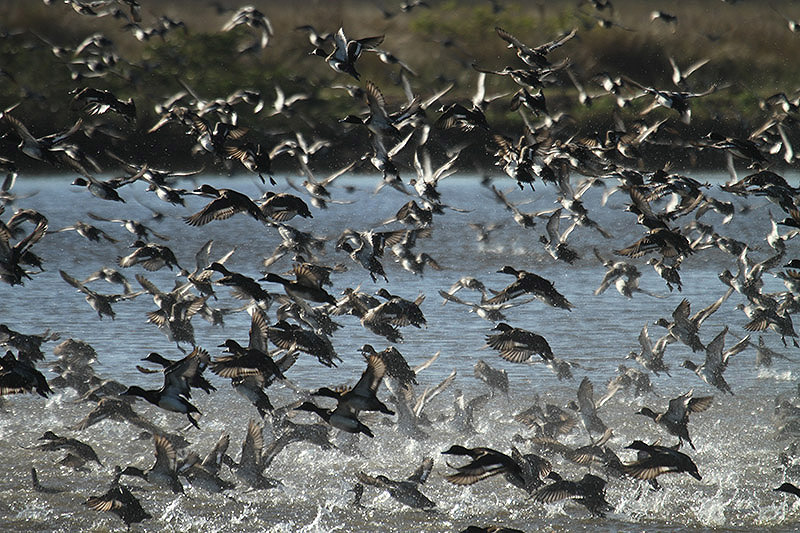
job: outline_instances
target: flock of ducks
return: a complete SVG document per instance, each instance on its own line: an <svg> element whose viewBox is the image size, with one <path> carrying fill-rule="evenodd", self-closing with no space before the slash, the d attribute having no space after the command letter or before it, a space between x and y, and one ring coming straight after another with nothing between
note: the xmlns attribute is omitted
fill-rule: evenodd
<svg viewBox="0 0 800 533"><path fill-rule="evenodd" d="M361 348L366 367L355 385L305 390L292 379L292 366L304 352L328 368L340 361L334 341L342 326L335 318L351 314L377 339L399 344L405 327L425 328L424 294L412 301L390 292L390 257L413 276L442 267L433 256L415 249L418 240L431 238L438 218L458 209L443 203L437 182L457 172L460 154L467 150L493 150L500 176L487 189L509 215L507 223L533 229L541 218L547 221L541 249L567 269L584 254L568 240L574 230L606 240L614 237L597 223L580 197L593 186L604 186L603 204L613 193L626 196L625 216L641 226L641 238L615 250L613 259L593 253L606 270L594 295L614 286L624 298L664 297L639 288L640 268L651 264L670 292L682 290L681 265L711 249L728 255L731 268L719 275L725 293L710 306L692 315L689 299L682 299L669 317L654 322L663 334L653 343L647 324L638 337L642 349L627 356L637 367L621 365L603 397L595 401L592 381L584 376L571 409L537 405L514 416L534 433L519 440L533 452L453 445L440 453L459 458L442 477L454 485L470 485L498 475L543 505L570 498L600 518L615 509L605 496L608 478L632 477L660 491L659 476L684 473L701 481L700 469L684 445L696 450L689 433L689 415L713 409L715 398L685 391L670 400L664 413L643 406L638 412L678 441L673 447L637 439L622 448L636 453L635 459L622 460L610 444L612 433L597 411L616 393L627 388L639 396L653 390L648 376L671 372L665 356L668 347L679 342L705 358L701 364L688 359L679 365L697 374L697 387L734 395L723 374L732 356L752 348L762 366L783 355L746 336L725 349L729 326L713 333L702 329L703 322L736 294L747 332L775 332L786 345L798 345L791 315L798 310L799 262L786 252L800 225L799 191L776 171L780 159L791 167L796 159L789 140L797 130L798 98L777 95L763 102L769 119L748 138L731 138L714 133L688 141L696 150L720 152L749 170L744 178L733 177L718 190L742 197L764 197L783 213L761 243L746 243L719 232L738 214L734 203L717 198L713 187L667 168L645 171L637 163L655 140L670 136L669 121L691 122L691 108L718 86L692 92L689 77L702 63L681 71L673 60L675 87L653 87L624 75L600 73L592 79L602 91L590 96L568 59L553 60L550 53L568 48L581 32L570 28L541 45L497 27L494 34L510 48L505 69L475 65L478 89L472 101L448 101L447 89L430 95L411 67L380 46L392 46L382 35L350 38L342 27L328 35L306 26L313 49L348 87L362 113L342 119L342 127L364 128L368 141L361 160L350 162L324 180L314 177L315 155L327 142L320 139L310 146L299 131L270 148L236 110L248 106L255 115L264 107L263 96L247 89L217 100L200 99L188 86L156 109L160 119L149 131L170 128L195 138L197 157L219 165L235 162L274 188L271 161L292 157L303 180L294 193L267 190L261 198L204 183L190 191L179 187L193 172L151 168L147 163L118 160L123 177L101 180L96 162L80 145L90 121L102 114L137 123L136 95L123 100L102 87L116 54L111 40L95 33L68 52L70 68L88 67L95 75L81 76L71 98L82 110L82 118L64 130L36 137L24 124L23 101L0 113L1 134L18 140L18 149L0 155L8 179L3 183L0 230L0 277L7 291L24 291L55 259L38 257L36 244L72 230L98 247L109 247L123 240L109 229L118 224L134 236L129 252L82 280L61 269L62 280L82 294L100 319L115 319L114 306L149 294L157 308L146 315L185 355L174 361L154 352L141 359L159 368L136 367L164 378L159 389L147 389L100 378L92 369L97 355L88 343L70 338L56 346L49 379L36 367L46 358L41 346L59 335L23 333L24 325L0 325L0 343L8 348L0 363L0 395L33 392L45 397L67 387L95 406L74 429L84 429L105 419L125 420L152 433L156 462L148 469L115 467L109 490L86 498L86 507L115 513L128 525L153 518L122 480L137 476L158 489L184 493L184 483L211 492L225 492L240 483L264 491L281 485L263 473L286 446L297 441L330 449L330 428L368 439L380 439L360 416L396 418L395 433L421 439L431 430L424 406L454 382L455 373L417 397L417 374L434 361L413 368L394 345L379 352L368 343ZM538 300L544 316L569 313L575 306L548 279L519 267L497 264L497 271L514 278L506 287L492 288L467 275L439 295L492 323L485 345L511 364L542 362L561 380L571 380L577 366L558 357L543 334L510 324L509 310ZM280 246L258 266L259 278L224 266L236 249L214 256L211 239L197 252L193 271L164 243L170 239L140 221L124 219L127 189L142 182L153 199L184 210L187 235L232 217L250 217L280 238ZM324 264L321 253L330 243L289 224L295 217L313 220L315 210L348 202L336 199L336 178L368 163L381 175L379 190L387 185L409 197L393 217L377 227L344 229L332 248L347 264ZM120 219L87 214L98 226L82 221L55 230L48 227L47 215L21 206L25 199L14 194L18 161L28 157L80 175L71 185L87 189L86 203L119 202ZM227 454L227 434L205 457L188 450L185 437L202 430L192 388L212 394L220 383L206 379L208 372L228 380L261 418L250 421L238 463ZM571 136L568 120L547 105L545 94L569 84L577 89L582 103L610 97L631 120L617 131L592 139ZM361 507L365 486L384 490L403 505L430 511L437 505L421 492L435 462L427 456L408 478L396 481L380 473L353 472L355 506ZM82 17L121 17L137 40L161 36L184 24L161 16L153 28L143 28L141 7L135 0L65 1ZM227 314L245 312L251 317L247 342L228 338L214 357L195 340L192 319L197 316L219 325ZM360 76L357 65L371 54L398 71L409 100L393 113L377 84ZM220 31L245 26L256 38L240 52L262 53L279 35L265 14L250 5L235 11ZM101 462L89 444L47 431L35 449L68 451L62 465ZM172 434L134 412L135 397L187 418L195 429ZM500 184L508 182L530 197L555 189L558 208L525 214ZM495 130L485 113L489 105L518 113L525 124L515 136ZM481 360L474 371L494 393L508 394L508 375ZM458 392L455 418L467 429L490 395L468 399ZM361 271L365 286L380 287L372 294L360 288L333 289L336 274L347 268ZM775 408L789 434L800 420L796 398L781 400ZM555 471L557 454L594 470L568 480ZM486 76L504 76L513 82L516 93L486 97ZM296 401L277 408L268 397L269 387L277 383L295 392ZM145 275L163 269L176 270L179 282L171 289L160 288ZM574 449L561 442L580 420L590 444ZM303 98L286 98L279 87L273 116L302 105ZM763 292L765 273L782 278L787 291ZM451 130L458 146L435 147L437 131ZM798 454L788 452L782 459L787 475L797 477ZM480 242L502 224L473 221ZM406 181L401 154L412 154L416 178ZM272 272L272 265L286 257L294 261L289 274ZM637 117L629 110L639 97L652 101ZM469 526L464 531L518 531L500 526ZM651 20L676 25L669 13L654 11ZM119 294L100 293L101 280L121 287ZM403 2L402 13L426 8L426 2ZM32 469L33 487L44 494L58 490L42 485ZM187 205L197 196L208 201L197 213ZM722 218L715 228L702 217L712 210ZM241 302L234 308L214 307L230 296ZM800 495L788 480L774 490ZM650 110L666 107L664 118L648 120ZM264 425L269 424L277 438L265 444ZM460 291L478 294L472 302L455 295ZM589 2L601 14L611 2ZM445 161L436 169L431 161L444 153ZM391 391L389 399L382 399L381 384Z"/></svg>

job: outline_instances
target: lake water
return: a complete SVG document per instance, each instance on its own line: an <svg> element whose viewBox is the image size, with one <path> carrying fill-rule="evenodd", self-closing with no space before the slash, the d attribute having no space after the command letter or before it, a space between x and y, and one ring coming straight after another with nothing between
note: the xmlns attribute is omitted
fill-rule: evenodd
<svg viewBox="0 0 800 533"><path fill-rule="evenodd" d="M798 348L784 346L775 332L763 332L766 345L795 359L775 361L771 368L757 368L752 346L733 358L725 375L735 395L724 395L679 365L688 358L700 363L703 356L678 343L668 346L665 357L671 375L650 375L656 392L639 397L622 390L599 410L601 418L615 431L609 445L625 462L636 458L625 446L635 439L673 444L674 438L636 411L643 406L665 411L668 400L693 388L696 396L714 395L712 408L692 416L689 428L697 451L685 449L699 467L701 482L683 474L662 475L660 492L634 480L609 477L601 468L591 471L607 479L606 498L616 508L604 518L594 517L574 502L541 505L497 476L468 487L453 486L443 478L450 470L441 452L452 445L485 446L509 453L515 436L533 433L512 417L538 400L562 406L575 399L581 378L589 376L599 399L620 363L636 366L625 354L639 350L638 335L647 323L653 343L664 331L652 322L669 315L684 297L696 312L726 292L717 275L726 268L736 273L736 260L714 248L693 253L682 264L683 291L670 292L644 258L632 261L642 270L641 287L664 298L639 293L629 300L612 288L597 297L593 293L606 271L591 252L594 246L606 257L641 238L644 230L624 208L627 197L619 192L601 206L602 189L594 188L583 196L592 217L614 236L608 240L592 229L578 227L569 238L582 257L573 266L551 259L539 242L546 220L529 230L518 227L477 178L451 177L439 184L445 204L468 210L436 216L432 238L418 240L417 251L429 253L443 268L414 275L394 263L388 250L384 263L390 283L376 282L332 244L345 228L366 230L391 217L409 198L388 187L375 196L373 179L349 176L335 182L334 199L350 202L313 210L314 219L294 219L288 224L330 240L319 261L347 265L347 271L333 274L333 295L351 286L372 293L382 287L410 300L423 293L427 328L403 328L404 343L395 345L413 366L440 352L439 358L418 376L418 394L456 370L456 381L425 408L432 422L427 439L413 439L394 428L395 417L361 415L376 435L374 439L331 433L338 448L325 450L303 443L292 444L277 457L266 473L283 483L274 490L252 490L242 486L214 495L186 484L186 494L179 497L134 478L122 478L154 518L133 526L134 531L459 531L470 525L503 525L529 531L603 530L612 531L764 530L795 531L800 527L800 499L772 491L783 481L800 482L798 469L786 474L778 457L799 435L778 432L774 417L776 396L797 402ZM121 191L125 204L97 200L62 176L45 179L20 178L16 194L37 193L13 206L37 209L48 217L51 231L83 220L102 228L121 242L92 243L72 231L48 235L32 248L44 261L45 270L20 286L0 285L0 321L23 333L40 333L46 329L90 343L98 352L97 374L129 384L158 389L160 376L140 374L135 367L152 350L175 359L182 355L144 315L157 307L148 295L115 304L116 320L100 320L81 295L59 277L59 268L81 280L102 266L114 266L133 238L117 224L90 221L86 213L141 220L166 235L181 264L192 270L196 250L213 238L212 259L237 246L228 268L260 278L260 261L281 242L275 231L242 214L195 229L179 219L205 205L200 197L187 197L187 210L159 202L138 183ZM105 531L125 528L116 516L84 507L86 497L106 491L114 465L149 467L154 459L152 439L140 437L141 429L109 419L82 431L69 429L95 406L92 402L77 403L72 389L58 389L48 400L35 395L6 396L0 408L0 447L6 468L0 480L0 523L3 531ZM507 264L548 278L576 306L570 313L536 301L506 311L510 324L543 334L557 357L573 363L574 379L561 381L544 364L510 364L482 346L493 325L453 302L442 307L438 291L469 274L497 291L513 280L497 271ZM231 434L230 454L237 460L248 422L259 415L225 380L206 372L219 391L193 394L201 429L186 428L186 417L137 401L135 410L169 432L183 434L192 449L204 456L223 433ZM382 350L388 342L363 328L354 316L342 316L331 340L342 361L337 368L324 368L314 357L303 355L287 376L304 389L356 382L365 365L357 349L366 342ZM751 244L754 259L768 257L769 208L776 218L785 216L763 198L735 198L713 185L707 193L746 210L724 226L719 215L710 211L701 220L715 225L717 232ZM433 472L421 490L438 505L432 513L407 508L376 488L366 486L360 509L351 505L357 472L399 479L409 476L425 455L434 458ZM509 373L510 397L496 396L475 413L475 434L461 434L452 423L456 390L469 399L488 391L472 370L479 358ZM47 429L92 444L103 463L78 472L56 464L65 453L29 450ZM243 312L227 316L223 328L194 317L196 342L217 357L226 338L247 342L249 316ZM745 335L746 316L735 306L746 300L735 292L703 325L699 335L706 344L727 324L726 348ZM553 208L557 192L538 182L535 192L519 191L511 180L496 180L513 201L535 200L519 207L524 212ZM195 181L233 188L254 197L261 193L251 177L203 176ZM139 266L123 270L136 288L135 273L142 273L165 291L175 284L175 271L148 273ZM555 470L568 479L579 479L587 470L550 453ZM487 242L478 242L469 222L505 223ZM277 384L267 391L276 407L295 400L295 392ZM36 467L43 484L65 489L56 495L33 492L29 468ZM581 424L563 440L572 447L589 443ZM218 307L237 307L227 287L218 287ZM781 280L765 273L765 293L785 290ZM169 215L162 223L149 220L151 213L137 199ZM119 287L97 281L89 285L99 293L119 292ZM270 267L276 273L291 268L290 256ZM788 241L786 260L797 257L797 240ZM316 422L315 414L297 413L297 421ZM58 341L43 346L49 362ZM478 294L462 290L457 295L474 302ZM692 175L718 184L720 176ZM236 479L224 466L221 477ZM289 190L281 178L275 190ZM524 454L532 449L516 443Z"/></svg>

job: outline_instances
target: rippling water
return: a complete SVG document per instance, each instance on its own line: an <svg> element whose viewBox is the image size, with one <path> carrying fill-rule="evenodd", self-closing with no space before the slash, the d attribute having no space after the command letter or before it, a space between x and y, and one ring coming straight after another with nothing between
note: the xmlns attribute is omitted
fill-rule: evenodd
<svg viewBox="0 0 800 533"><path fill-rule="evenodd" d="M397 346L413 366L440 352L433 366L419 373L419 392L457 370L455 384L431 402L426 412L433 422L428 439L415 440L395 430L392 417L362 416L377 436L373 439L334 435L338 449L324 450L301 443L292 444L277 457L267 473L283 483L278 489L254 491L240 486L219 496L189 486L181 498L128 477L124 479L154 518L133 526L135 530L270 531L458 531L469 525L499 524L526 530L678 531L711 528L723 531L796 531L800 525L800 500L771 490L783 481L800 481L782 471L777 456L793 439L776 431L773 414L776 396L796 397L798 349L784 346L774 333L763 334L767 345L795 358L758 369L753 347L734 357L725 375L736 396L724 396L678 365L687 358L700 362L701 355L680 344L669 345L665 358L673 376L651 376L656 393L638 398L623 390L600 409L600 415L615 432L610 445L626 461L635 457L623 447L635 439L674 441L647 418L633 415L643 404L664 411L668 400L694 387L696 395L715 395L712 409L692 416L690 428L697 451L687 451L699 466L702 482L684 475L661 476L661 492L627 479L609 478L606 497L616 509L603 519L570 502L542 506L498 477L467 487L453 486L442 477L450 471L440 452L455 443L509 451L515 435L532 433L512 417L539 399L562 406L574 398L582 376L591 378L598 398L629 352L637 349L641 326L669 315L684 296L697 311L725 293L717 274L726 268L736 271L735 259L710 249L689 256L682 265L683 291L670 293L652 269L639 259L642 288L666 296L662 299L640 294L629 300L611 288L599 297L593 295L605 271L590 249L595 245L604 256L642 237L633 215L623 212L625 197L617 193L602 207L598 188L583 196L593 218L615 236L608 241L592 230L579 227L570 237L582 257L573 267L553 261L537 240L544 231L544 219L533 229L518 228L478 179L451 177L440 185L445 203L471 211L436 217L433 236L418 242L417 250L429 253L444 267L416 277L385 259L390 292L411 299L423 293L427 329L403 328L405 342ZM99 319L82 296L60 279L59 268L80 280L103 265L112 266L132 239L120 226L88 220L87 210L103 216L147 219L151 214L135 198L155 207L157 201L135 186L124 189L125 205L97 200L69 186L66 177L20 180L15 193L38 192L17 204L44 212L53 230L84 219L120 238L120 244L91 243L71 231L47 236L32 249L44 259L45 271L19 287L0 286L0 321L25 334L49 329L90 343L98 352L97 374L126 383L157 389L159 376L140 374L134 366L151 350L175 359L181 354L144 316L155 307L149 295L115 305L116 320ZM106 491L113 465L149 467L153 459L153 442L130 425L106 420L83 431L70 430L94 405L75 402L74 390L58 390L47 400L32 394L7 397L0 408L0 444L6 468L0 482L0 522L4 531L106 531L125 527L115 515L95 512L82 505L88 496ZM559 382L547 366L508 363L482 347L492 325L454 303L443 306L437 292L467 274L498 290L512 280L496 270L507 264L545 276L576 306L571 313L534 302L508 311L509 323L545 335L556 356L576 364L573 380ZM214 239L213 258L237 246L228 268L257 278L260 262L280 242L274 231L242 215L195 229L178 219L188 211L158 204L157 208L173 216L151 226L173 237L168 243L184 266L193 266L195 252L207 239ZM210 396L198 391L192 399L202 413L199 430L186 427L186 417L137 402L136 410L170 432L181 432L203 456L223 433L231 433L230 453L237 458L248 421L258 413L222 379L209 376L219 390ZM314 219L290 222L301 229L334 239L346 228L367 229L392 216L408 198L390 189L373 196L373 181L349 176L336 182L356 187L352 193L336 187L335 198L354 202L314 211ZM332 342L343 361L335 370L323 367L312 357L302 356L288 376L303 388L356 382L364 367L358 348L366 342L381 350L387 342L364 329L354 317L342 316ZM408 477L425 455L434 457L434 471L421 490L438 505L435 512L412 511L371 486L365 489L363 510L351 506L357 471L398 479ZM469 399L488 390L472 373L479 358L509 373L511 397L496 396L476 413L476 434L462 435L451 421L456 389ZM771 230L764 198L737 199L712 186L709 194L753 209L724 226L715 212L703 216L721 233L756 245L752 255L763 259L769 252L763 237ZM94 446L104 465L77 472L55 464L64 453L29 450L45 430L78 438ZM227 316L224 328L194 319L196 341L215 356L226 337L246 341L250 317L243 313ZM700 329L705 344L727 324L735 337L744 337L746 318L736 307L744 298L735 293ZM349 271L333 275L335 293L356 285L370 292L382 287L329 243L321 261L348 265ZM513 201L535 198L523 211L552 208L556 192L539 183L535 193L511 191ZM231 187L256 197L259 190L250 178L197 178ZM467 222L505 222L487 243L478 243ZM586 470L553 455L554 468L566 478L579 478ZM33 492L29 468L36 467L43 484L65 489L56 495ZM145 275L164 290L173 287L175 272L163 271ZM268 390L275 405L294 400L293 392L276 385ZM582 428L565 438L571 446L589 443ZM765 274L765 292L785 290L780 280ZM218 288L220 307L237 305L224 287ZM95 281L91 286L100 292L117 292L117 287ZM192 213L204 205L200 198L187 199ZM796 257L796 241L788 241L787 259ZM275 272L289 268L288 257L272 267ZM135 267L125 272L131 280L143 269ZM44 345L50 361L55 342ZM652 340L664 330L650 326ZM313 421L313 415L300 414L297 419ZM500 180L498 185L514 188L513 182Z"/></svg>

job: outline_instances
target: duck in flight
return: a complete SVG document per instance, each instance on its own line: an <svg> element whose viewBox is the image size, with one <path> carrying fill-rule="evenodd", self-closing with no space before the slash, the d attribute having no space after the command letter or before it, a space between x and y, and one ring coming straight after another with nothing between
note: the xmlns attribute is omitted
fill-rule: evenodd
<svg viewBox="0 0 800 533"><path fill-rule="evenodd" d="M329 397L337 400L337 410L356 414L362 411L376 411L390 415L396 414L377 398L376 393L386 371L386 364L379 353L375 353L365 354L367 366L359 380L354 387L338 392L326 387L320 388L311 395Z"/></svg>
<svg viewBox="0 0 800 533"><path fill-rule="evenodd" d="M487 304L503 303L509 300L525 294L532 294L545 303L553 307L565 309L569 311L574 307L563 295L556 290L552 282L538 275L522 270L517 270L510 266L506 266L497 272L516 276L517 279L490 299L486 300Z"/></svg>
<svg viewBox="0 0 800 533"><path fill-rule="evenodd" d="M334 49L329 53L325 52L322 48L317 47L310 54L324 57L326 62L334 71L347 74L359 81L360 75L355 68L355 64L364 50L374 48L380 45L384 39L384 35L363 38L355 40L347 38L342 27L333 35Z"/></svg>
<svg viewBox="0 0 800 533"><path fill-rule="evenodd" d="M140 522L153 517L143 509L139 501L126 486L121 485L119 481L123 471L119 466L115 466L113 479L109 489L103 495L93 496L89 497L83 504L97 511L109 511L118 515L125 523L130 530L130 524Z"/></svg>
<svg viewBox="0 0 800 533"><path fill-rule="evenodd" d="M492 330L500 332L486 336L486 346L493 348L499 352L500 357L509 361L517 363L528 361L533 354L538 354L545 361L553 360L552 349L544 337L535 333L519 328L515 328L504 322L500 322Z"/></svg>
<svg viewBox="0 0 800 533"><path fill-rule="evenodd" d="M164 383L160 389L147 390L135 385L130 387L121 394L125 396L138 396L159 407L166 410L185 414L191 423L199 429L199 425L192 415L194 413L200 414L199 410L187 399L191 397L190 390L190 383L199 371L201 361L200 354L204 351L198 347L190 355L164 371Z"/></svg>
<svg viewBox="0 0 800 533"><path fill-rule="evenodd" d="M651 418L654 422L666 429L669 433L679 438L679 447L684 441L689 444L692 449L695 449L688 432L689 414L705 411L711 406L714 396L696 397L692 396L693 391L691 390L686 393L670 400L668 410L663 413L657 413L647 407L643 407L636 413Z"/></svg>
<svg viewBox="0 0 800 533"><path fill-rule="evenodd" d="M240 212L245 212L257 220L267 223L268 219L257 205L247 196L237 191L225 188L218 189L208 184L204 184L195 190L194 194L213 198L213 200L200 211L188 217L184 217L184 221L191 226L202 226L214 220L225 220Z"/></svg>
<svg viewBox="0 0 800 533"><path fill-rule="evenodd" d="M613 510L613 506L605 500L605 480L592 474L585 474L579 481L572 481L561 478L558 474L552 473L556 481L540 489L534 496L535 501L542 503L553 503L568 498L584 506L595 516L604 517L606 513Z"/></svg>
<svg viewBox="0 0 800 533"><path fill-rule="evenodd" d="M673 448L656 445L649 445L640 440L635 440L625 448L639 450L640 456L636 461L623 465L623 469L626 474L632 477L643 480L653 480L658 476L665 473L686 473L698 480L703 480L698 471L697 466L689 456L680 452Z"/></svg>
<svg viewBox="0 0 800 533"><path fill-rule="evenodd" d="M738 342L728 350L724 350L724 338L728 330L727 325L720 332L706 347L706 359L702 364L698 365L689 360L685 360L681 366L693 371L704 381L708 384L733 395L731 388L728 384L723 375L728 365L729 358L745 349L749 344L749 335Z"/></svg>
<svg viewBox="0 0 800 533"><path fill-rule="evenodd" d="M425 509L430 509L435 508L436 504L419 491L419 486L427 480L432 470L433 462L432 458L426 457L414 473L406 479L399 481L393 480L383 475L371 476L363 472L357 473L357 478L360 483L386 490L394 499L412 508Z"/></svg>

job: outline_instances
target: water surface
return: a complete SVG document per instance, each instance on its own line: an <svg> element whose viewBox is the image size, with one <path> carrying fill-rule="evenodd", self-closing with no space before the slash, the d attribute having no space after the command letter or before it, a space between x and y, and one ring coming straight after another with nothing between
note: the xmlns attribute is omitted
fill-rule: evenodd
<svg viewBox="0 0 800 533"><path fill-rule="evenodd" d="M682 263L683 291L670 292L644 259L634 260L642 272L641 287L664 298L637 294L630 300L613 289L593 295L605 271L592 252L594 246L605 258L644 235L632 214L623 212L626 197L618 192L601 206L602 188L591 189L583 197L592 217L615 237L607 240L591 229L578 227L569 238L582 257L573 266L553 260L538 242L546 221L529 230L518 227L477 178L451 177L439 184L445 203L469 212L448 211L435 219L432 238L418 240L417 250L432 255L443 268L414 275L394 263L389 252L383 260L390 283L375 282L345 254L334 250L333 242L345 228L368 229L393 216L409 198L389 188L373 196L374 180L347 176L335 183L334 198L349 202L313 210L314 219L290 221L291 225L330 240L319 260L329 265L340 263L348 269L332 276L335 296L348 286L372 293L385 284L391 292L411 300L423 293L427 328L403 328L404 342L396 346L413 366L440 352L434 364L419 374L418 394L456 370L455 384L431 402L425 413L433 422L428 439L416 440L397 431L391 417L364 415L376 438L331 434L340 449L323 450L298 442L279 455L267 473L283 482L279 489L255 491L240 486L219 496L189 486L183 497L125 478L154 519L135 525L134 530L278 531L458 531L471 524L499 524L526 530L686 531L712 528L722 531L795 531L800 523L798 499L771 491L783 481L800 481L782 471L777 456L798 437L777 432L773 414L776 396L797 400L797 362L777 360L770 369L756 368L753 347L734 357L725 375L736 395L724 395L678 365L687 357L699 363L703 356L678 343L669 346L665 356L671 375L650 375L656 392L639 398L624 390L602 407L599 414L615 433L609 445L626 461L635 456L623 447L634 439L674 441L647 418L632 414L644 405L663 411L669 399L693 388L696 395L715 395L711 410L693 416L689 426L697 451L687 450L699 466L702 482L684 475L661 476L663 490L656 492L635 481L608 477L602 469L592 471L608 479L607 498L616 509L603 519L570 502L541 506L498 476L465 488L452 485L442 477L450 471L440 452L455 443L509 451L516 435L533 435L512 416L538 400L564 406L574 398L581 378L589 376L598 399L620 364L636 365L624 356L639 348L637 337L647 322L653 341L664 331L651 323L670 314L684 297L696 312L726 292L717 275L726 268L736 273L736 260L715 249L697 252ZM192 229L179 218L202 208L204 199L189 196L186 210L161 203L137 184L122 190L127 204L100 201L69 185L69 177L19 180L15 193L37 192L15 206L37 209L48 217L51 231L81 220L97 225L121 242L93 244L72 231L48 235L32 249L43 258L45 270L20 287L0 286L0 320L19 332L38 333L48 329L90 343L98 352L97 374L126 383L157 389L159 376L139 374L135 366L151 350L175 359L182 354L144 315L156 307L148 295L115 305L116 320L100 320L81 295L59 277L59 268L81 280L103 265L113 266L133 239L120 225L90 221L88 211L107 217L140 219L171 238L168 243L183 266L193 269L195 252L209 239L214 239L211 257L219 257L236 245L229 269L260 278L260 262L281 242L275 231L244 215ZM0 481L0 521L5 531L104 531L124 528L117 516L90 510L81 503L106 489L113 464L149 467L153 459L152 439L142 439L138 428L108 420L82 431L70 430L94 405L75 402L75 391L60 389L47 400L31 394L6 397L0 412L0 444L7 469ZM574 380L559 381L543 364L511 364L482 346L493 325L453 303L442 306L437 291L470 274L498 291L513 279L496 271L507 264L548 278L576 306L570 313L535 301L507 311L509 323L545 335L556 356L573 363ZM210 396L198 391L191 398L203 414L199 430L186 427L186 418L138 401L136 410L170 432L180 432L204 455L224 432L231 435L230 453L236 460L249 418L258 418L256 410L233 391L225 379L209 376L219 390ZM380 350L389 343L363 328L354 316L342 316L331 342L344 361L331 370L305 354L288 374L301 387L355 383L365 366L357 348L368 342ZM367 486L360 510L350 505L357 471L399 479L409 476L424 456L434 457L434 472L421 490L438 505L429 513L406 508L384 493ZM767 212L780 213L763 198L735 198L712 186L708 194L750 209L723 226L719 215L710 211L701 220L715 225L718 233L751 243L755 259L763 259L771 253L763 239L771 229ZM509 373L511 397L495 396L476 414L476 434L462 435L451 421L458 390L469 399L489 390L472 372L479 358ZM104 464L76 472L55 464L64 453L29 450L46 429L93 444ZM193 319L197 343L217 356L226 337L246 342L250 318L243 312L226 316L224 328ZM746 334L746 316L735 307L745 299L736 293L703 324L700 335L705 344L728 325L727 347ZM526 212L554 208L555 190L538 182L535 193L519 191L513 182L503 178L495 183L515 201L535 200L519 207ZM260 187L249 177L227 178L204 176L196 179L258 196ZM164 290L173 288L175 271L146 272L138 266L124 271L135 287L134 274L142 273ZM553 467L566 478L580 478L587 470L552 454ZM487 242L478 242L468 222L504 223ZM33 492L29 479L30 467L36 467L44 484L66 489L54 495ZM798 348L784 347L776 333L763 332L767 345L797 359ZM277 385L268 391L275 406L293 401L295 393ZM580 425L564 440L575 447L589 442ZM224 286L219 288L217 307L239 306ZM765 273L765 293L786 290L781 281ZM162 223L149 220L151 213L137 199L169 215ZM118 292L119 287L95 281L90 286L99 292ZM276 273L291 268L290 256L270 267ZM787 241L787 260L796 256L796 240ZM458 295L475 302L478 294L461 291ZM298 414L298 421L315 421L312 415ZM44 345L50 361L55 342ZM717 183L720 176L694 176Z"/></svg>

